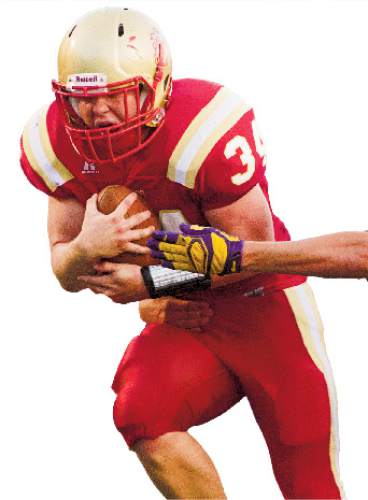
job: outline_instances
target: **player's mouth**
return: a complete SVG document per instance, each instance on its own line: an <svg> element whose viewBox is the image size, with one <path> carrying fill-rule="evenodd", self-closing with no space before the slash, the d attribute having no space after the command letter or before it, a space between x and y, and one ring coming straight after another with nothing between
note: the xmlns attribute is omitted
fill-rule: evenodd
<svg viewBox="0 0 368 500"><path fill-rule="evenodd" d="M96 121L95 119L95 127L98 128L104 128L112 126L116 124L115 122L108 120L101 120L97 119Z"/></svg>

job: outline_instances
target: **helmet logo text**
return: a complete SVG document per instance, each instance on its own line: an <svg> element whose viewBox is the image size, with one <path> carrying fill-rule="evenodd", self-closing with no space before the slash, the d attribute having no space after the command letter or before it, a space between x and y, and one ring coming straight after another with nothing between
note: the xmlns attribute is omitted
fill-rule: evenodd
<svg viewBox="0 0 368 500"><path fill-rule="evenodd" d="M76 86L101 86L106 85L107 81L107 76L103 73L80 73L78 74L72 74L68 76L67 84L67 88L71 89L71 87Z"/></svg>

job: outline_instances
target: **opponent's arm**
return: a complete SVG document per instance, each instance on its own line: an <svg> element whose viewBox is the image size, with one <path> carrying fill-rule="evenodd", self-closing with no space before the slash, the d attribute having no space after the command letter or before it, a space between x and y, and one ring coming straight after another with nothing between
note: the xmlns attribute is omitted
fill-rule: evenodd
<svg viewBox="0 0 368 500"><path fill-rule="evenodd" d="M153 255L161 259L164 266L187 270L195 270L206 274L227 273L237 273L241 270L250 272L294 274L317 276L329 278L368 278L368 232L344 232L325 235L298 241L273 242L267 241L250 241L238 240L232 236L211 227L181 225L182 233L167 233L167 238L164 232L157 235L160 241L173 241L166 244L165 252L153 250ZM152 240L156 249L158 241Z"/></svg>
<svg viewBox="0 0 368 500"><path fill-rule="evenodd" d="M242 240L263 241L274 241L274 232L271 212L266 199L259 185L258 184L246 194L231 204L220 208L209 210L205 213L207 219L211 225L227 233L235 236ZM226 276L212 276L212 288L222 287L235 282L240 281L255 274L255 271L246 269L239 273Z"/></svg>
<svg viewBox="0 0 368 500"><path fill-rule="evenodd" d="M368 232L342 232L298 241L278 242L274 243L249 241L244 242L242 256L242 268L255 272L268 272L298 274L335 278L368 278Z"/></svg>

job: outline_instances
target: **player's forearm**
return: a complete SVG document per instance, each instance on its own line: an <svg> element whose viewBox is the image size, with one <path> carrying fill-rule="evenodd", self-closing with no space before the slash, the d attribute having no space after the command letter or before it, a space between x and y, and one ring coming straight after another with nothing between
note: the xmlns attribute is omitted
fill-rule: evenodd
<svg viewBox="0 0 368 500"><path fill-rule="evenodd" d="M227 286L251 277L259 273L247 270L243 270L239 273L224 275L211 275L211 289Z"/></svg>
<svg viewBox="0 0 368 500"><path fill-rule="evenodd" d="M334 277L359 278L368 276L368 233L360 232L343 232L298 241L286 242L245 242L244 250L242 256L242 268L254 272L268 272L310 275L325 277Z"/></svg>
<svg viewBox="0 0 368 500"><path fill-rule="evenodd" d="M66 243L57 243L52 246L51 251L51 261L53 272L64 289L71 292L78 292L87 286L79 281L77 276L94 273L93 265L98 261L87 256L79 242L78 238L75 239Z"/></svg>

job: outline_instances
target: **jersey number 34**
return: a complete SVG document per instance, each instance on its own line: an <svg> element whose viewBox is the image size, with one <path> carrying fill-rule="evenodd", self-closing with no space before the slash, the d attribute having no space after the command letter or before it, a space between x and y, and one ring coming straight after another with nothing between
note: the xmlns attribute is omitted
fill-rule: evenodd
<svg viewBox="0 0 368 500"><path fill-rule="evenodd" d="M251 148L246 138L240 135L236 135L226 144L224 152L226 159L229 159L236 155L238 155L243 166L245 167L243 172L239 172L231 177L232 184L240 185L251 179L255 171L255 158ZM265 155L264 146L256 125L255 120L252 120L252 128L254 141L258 155L263 158L263 164L265 164Z"/></svg>

